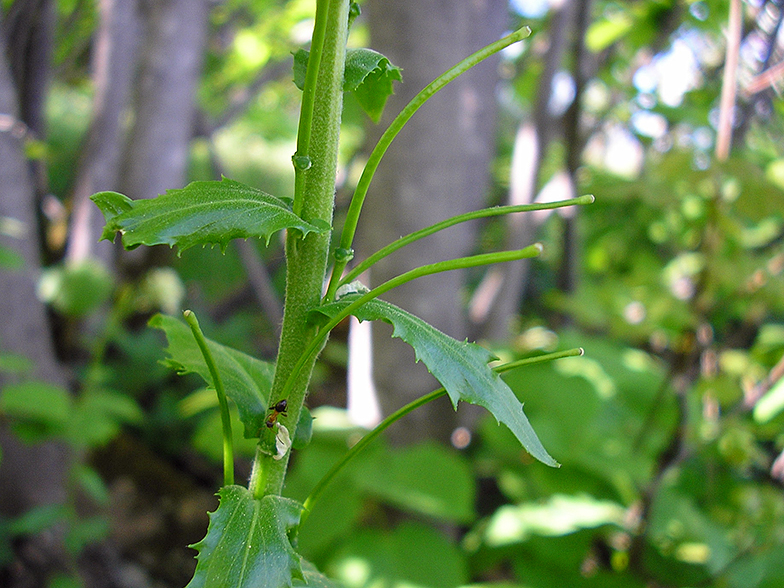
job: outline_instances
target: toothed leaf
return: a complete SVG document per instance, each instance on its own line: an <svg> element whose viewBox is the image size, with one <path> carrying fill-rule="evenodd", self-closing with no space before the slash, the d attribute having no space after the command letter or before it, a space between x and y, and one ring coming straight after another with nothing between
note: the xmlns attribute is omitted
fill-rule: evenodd
<svg viewBox="0 0 784 588"><path fill-rule="evenodd" d="M152 199L133 200L117 192L101 192L90 197L104 214L106 222L101 239L113 240L116 232L121 232L123 245L127 250L143 245L165 244L179 247L179 253L195 245L219 245L224 251L230 240L237 238L259 237L268 242L272 234L282 229L296 229L304 235L310 232L322 232L328 229L320 223L308 223L295 214L286 201L225 177L219 181L196 181L180 189L169 190L164 194Z"/></svg>
<svg viewBox="0 0 784 588"><path fill-rule="evenodd" d="M374 122L379 121L388 97L394 93L393 86L393 81L402 81L401 69L393 64L383 55L375 51L365 48L347 49L343 86L343 92L353 92L361 106ZM309 52L305 50L299 50L294 56L294 82L298 88L303 89L305 81Z"/></svg>
<svg viewBox="0 0 784 588"><path fill-rule="evenodd" d="M398 337L413 347L418 361L422 361L446 390L455 408L460 400L484 407L509 428L532 456L549 466L558 467L558 463L545 450L524 413L522 404L503 380L488 366L488 362L496 358L490 352L478 345L453 339L419 318L392 304L374 298L352 313L358 320L382 320L394 326L393 336ZM313 312L314 320L318 320L318 314L331 318L360 297L362 293L346 294L335 302L320 307Z"/></svg>
<svg viewBox="0 0 784 588"><path fill-rule="evenodd" d="M193 578L186 588L274 588L291 587L294 579L304 580L300 557L295 551L288 538L288 532L299 523L302 506L295 501L270 494L260 499L254 499L250 491L241 486L232 485L222 488L219 492L220 501L218 509L210 515L210 522L206 537L191 547L199 551L197 558L198 562Z"/></svg>

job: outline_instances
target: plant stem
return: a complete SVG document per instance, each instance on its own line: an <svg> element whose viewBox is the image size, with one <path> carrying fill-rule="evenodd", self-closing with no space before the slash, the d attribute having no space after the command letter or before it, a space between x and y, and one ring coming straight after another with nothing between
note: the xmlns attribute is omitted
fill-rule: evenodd
<svg viewBox="0 0 784 588"><path fill-rule="evenodd" d="M282 394L284 398L286 393L295 386L295 376L302 367L313 361L326 340L331 330L357 309L371 300L392 289L420 277L457 269L462 269L535 257L541 253L542 245L538 243L520 250L507 251L483 254L439 262L419 267L404 273L391 279L366 293L343 309L323 325L321 325L319 333L309 344L295 365L289 378L283 388Z"/></svg>
<svg viewBox="0 0 784 588"><path fill-rule="evenodd" d="M306 72L297 137L297 148L293 160L295 164L295 184L293 210L296 214L301 215L305 194L305 185L306 173L312 162L310 150L314 109L316 100L316 86L321 63L327 24L327 12L330 2L321 0L317 3L313 34Z"/></svg>
<svg viewBox="0 0 784 588"><path fill-rule="evenodd" d="M219 403L222 426L224 473L224 486L234 484L233 437L228 403L221 377L195 314L190 310L185 310L183 315L192 332L210 373Z"/></svg>
<svg viewBox="0 0 784 588"><path fill-rule="evenodd" d="M521 212L560 208L568 206L591 204L595 200L593 195L585 195L577 198L554 202L520 205L499 206L470 212L455 216L400 238L380 249L356 266L339 281L338 287L353 280L380 260L401 248L418 240L455 225L472 220Z"/></svg>
<svg viewBox="0 0 784 588"><path fill-rule="evenodd" d="M424 103L449 83L482 61L512 44L528 37L532 31L527 27L523 27L509 35L481 49L458 63L430 83L413 98L396 117L385 131L371 153L359 180L348 209L339 247L345 250L351 249L362 207L374 174L383 156L391 143L404 126ZM343 271L349 259L335 261L326 297L327 301L333 298Z"/></svg>
<svg viewBox="0 0 784 588"><path fill-rule="evenodd" d="M300 527L309 515L314 505L320 497L325 489L338 473L369 444L393 423L419 407L446 394L446 390L442 387L411 402L388 416L371 431L364 436L337 462L331 468L317 483L305 501L300 520ZM527 365L546 362L568 357L580 356L584 354L582 347L514 361L492 368L497 373L503 373Z"/></svg>
<svg viewBox="0 0 784 588"><path fill-rule="evenodd" d="M339 133L342 110L342 87L344 72L349 0L318 0L311 55L304 90L300 132L308 136L308 151L296 155L309 157L309 166L297 167L298 179L294 187L300 191L295 196L298 214L307 221L322 221L332 224ZM330 234L310 234L303 239L296 231L289 231L286 238L287 277L284 315L275 375L270 399L271 404L286 397L288 404L288 417L282 417L293 431L303 404L317 353L307 362L302 362L295 373L294 366L317 334L317 329L308 323L307 312L319 304L327 267ZM288 455L278 461L257 450L251 484L254 497L280 493L288 462ZM308 113L306 97L313 93L312 112ZM317 73L310 72L311 64L319 63ZM290 380L291 384L283 397L283 386ZM320 338L322 345L326 338Z"/></svg>

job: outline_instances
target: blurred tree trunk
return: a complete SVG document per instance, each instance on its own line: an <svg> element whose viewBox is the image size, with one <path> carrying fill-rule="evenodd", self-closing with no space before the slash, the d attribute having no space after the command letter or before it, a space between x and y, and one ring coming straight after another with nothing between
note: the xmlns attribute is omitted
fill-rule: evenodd
<svg viewBox="0 0 784 588"><path fill-rule="evenodd" d="M585 36L591 20L592 0L565 0L553 13L547 32L546 48L542 55L543 69L538 81L536 100L530 119L521 123L515 139L508 204L529 204L537 200L562 200L577 196L577 170L581 164L585 140L582 124L582 100L586 84L598 68L598 58L585 48ZM511 334L511 321L519 314L526 291L530 260L521 260L493 268L478 289L476 299L483 298L477 306L476 319L481 325L481 336L497 340L507 339ZM563 255L557 277L557 286L564 292L574 291L577 285L580 249L575 219L576 209L566 209L558 212L563 218ZM548 214L510 215L507 219L507 249L517 249L535 242L538 227ZM560 170L539 191L541 165L552 142L561 137L566 151ZM571 81L574 93L570 103L561 111L554 111L553 85L556 74L563 69L566 62L571 62Z"/></svg>
<svg viewBox="0 0 784 588"><path fill-rule="evenodd" d="M185 180L189 154L189 144L194 131L195 97L206 47L209 0L161 0L142 4L146 28L142 42L141 62L134 107L135 118L125 158L121 182L124 193L133 198L150 198L173 188L181 187Z"/></svg>
<svg viewBox="0 0 784 588"><path fill-rule="evenodd" d="M366 205L358 243L359 255L365 255L405 234L448 217L483 206L488 182L488 171L494 148L497 60L490 59L454 82L423 107L394 141L376 175ZM371 0L366 4L373 47L403 69L404 83L398 85L380 125L369 133L373 145L384 127L419 90L459 60L502 36L508 12L504 0L479 0L472 2L444 2L440 0L401 0L394 2ZM453 336L464 339L467 329L462 297L465 277L462 272L450 272L412 282L389 293L384 297ZM414 365L414 353L398 340L391 340L387 325L374 325L374 377L385 414L438 386L422 365ZM407 247L403 254L384 260L372 269L371 282L375 285L416 266L469 254L475 243L476 226L463 224ZM408 418L405 430L397 428L397 441L427 437L448 439L458 421L447 401L420 409Z"/></svg>
<svg viewBox="0 0 784 588"><path fill-rule="evenodd" d="M15 39L14 44L4 46L0 54L0 199L0 245L16 253L24 264L18 269L0 268L0 352L24 355L33 367L30 373L16 376L0 372L0 387L24 378L62 385L66 383L66 374L56 357L46 310L35 294L41 266L40 234L34 185L31 175L32 167L24 155L24 143L32 134L32 124L38 134L44 130L40 109L49 73L49 62L25 40L40 39L49 31L50 2L27 4L32 13L16 13L21 20L11 23L15 29L4 26L5 40ZM4 422L0 427L0 513L4 516L16 516L36 506L59 504L66 500L66 477L71 454L65 446L54 442L27 444L15 437ZM42 533L17 547L39 554L36 569L42 576L37 575L22 564L16 565L13 575L0 574L0 584L15 585L19 582L44 582L47 571L62 566L62 547L56 534ZM14 78L9 62L17 64L28 63L28 67L18 69ZM36 30L23 30L22 22ZM20 114L20 104L27 107Z"/></svg>
<svg viewBox="0 0 784 588"><path fill-rule="evenodd" d="M554 12L547 34L546 51L542 57L543 68L539 78L534 109L529 120L522 122L516 136L513 154L508 204L531 204L536 198L541 164L551 141L559 134L562 127L560 116L554 114L550 106L553 94L553 83L556 73L561 69L573 28L575 6L585 0L565 0ZM485 316L477 318L482 324L481 333L483 337L496 340L503 340L509 338L511 322L519 313L528 278L529 260L520 260L493 268L480 288L486 287L494 292L487 292ZM518 249L534 243L537 227L536 216L531 214L510 215L507 219L507 249Z"/></svg>
<svg viewBox="0 0 784 588"><path fill-rule="evenodd" d="M69 245L68 256L73 260L95 255L100 221L89 209L88 195L100 189L121 189L136 198L151 196L184 183L193 126L193 103L206 44L206 33L210 2L206 0L100 0L101 21L94 52L96 95L93 120L75 187L74 230L78 229ZM40 218L34 178L39 177L24 156L24 139L42 137L45 131L43 111L51 69L50 59L55 6L52 0L18 0L11 4L2 22L3 50L0 60L0 216L0 244L18 253L25 263L20 270L0 269L0 353L15 353L28 357L35 367L29 377L60 385L67 385L67 372L57 360L46 308L36 298L36 284L42 262ZM66 480L73 458L68 448L56 443L29 445L20 442L4 425L0 426L2 457L0 464L0 512L6 516L15 516L35 506L67 501ZM52 569L66 564L57 534L44 534L29 544L37 559L26 562L24 554L18 551L12 574L0 572L0 584L12 586L44 586ZM137 89L132 114L132 133L126 142L122 126L134 83ZM144 47L138 77L134 47L138 42ZM0 374L0 386L14 381L9 374ZM89 585L110 585L108 574Z"/></svg>
<svg viewBox="0 0 784 588"><path fill-rule="evenodd" d="M77 261L93 254L108 262L112 248L97 244L104 221L88 197L97 191L111 189L119 190L134 198L150 198L173 188L181 187L185 180L191 140L194 130L195 100L206 44L210 2L206 0L163 0L152 2L133 0L101 0L99 6L101 19L94 50L94 79L96 90L92 121L74 191L74 211L68 258ZM128 138L123 132L121 122L124 114L130 110L133 122Z"/></svg>
<svg viewBox="0 0 784 588"><path fill-rule="evenodd" d="M111 265L113 248L109 241L99 242L104 220L98 209L88 197L99 191L117 189L124 137L121 123L129 105L136 67L140 25L137 0L100 0L98 4L100 21L93 47L93 80L95 90L92 121L85 143L72 197L72 216L67 255L68 261L77 262L93 256L101 259L107 266Z"/></svg>
<svg viewBox="0 0 784 588"><path fill-rule="evenodd" d="M143 25L139 71L133 107L134 119L122 165L119 190L134 199L155 197L169 189L180 188L185 182L195 119L195 99L206 46L210 0L158 0L141 4ZM127 269L143 269L159 256L168 256L168 250L142 248L123 257Z"/></svg>

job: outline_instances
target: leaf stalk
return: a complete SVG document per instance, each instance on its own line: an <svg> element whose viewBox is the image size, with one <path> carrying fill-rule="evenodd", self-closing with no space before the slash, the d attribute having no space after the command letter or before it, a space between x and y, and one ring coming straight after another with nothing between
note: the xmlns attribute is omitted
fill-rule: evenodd
<svg viewBox="0 0 784 588"><path fill-rule="evenodd" d="M479 50L461 61L438 77L417 94L403 109L384 132L371 153L360 177L350 203L342 233L339 247L347 251L351 249L362 207L373 177L383 156L394 139L422 105L449 83L482 61L512 44L528 37L531 33L530 28L526 26ZM333 269L326 297L329 301L334 297L341 276L349 260L337 260Z"/></svg>
<svg viewBox="0 0 784 588"><path fill-rule="evenodd" d="M310 343L294 366L283 389L283 397L292 388L299 372L305 364L313 360L331 331L344 319L353 313L357 309L369 301L394 288L418 278L446 271L468 268L528 258L536 257L542 252L542 245L537 243L523 249L483 254L439 262L419 267L404 273L391 279L366 293L350 304L319 328L319 333Z"/></svg>
<svg viewBox="0 0 784 588"><path fill-rule="evenodd" d="M585 195L577 198L554 202L519 205L499 206L473 211L455 216L404 236L380 249L360 263L345 275L338 283L338 287L350 282L356 278L379 261L403 247L423 238L455 225L473 220L515 213L554 209L575 205L584 205L594 203L594 195Z"/></svg>
<svg viewBox="0 0 784 588"><path fill-rule="evenodd" d="M419 407L446 394L446 390L442 387L407 404L388 416L372 430L364 436L344 454L316 484L305 501L300 521L300 526L306 521L314 505L321 496L326 488L340 471L386 429L395 422ZM581 356L584 352L581 347L513 361L491 368L497 373L504 373L524 366L551 361L567 357Z"/></svg>
<svg viewBox="0 0 784 588"><path fill-rule="evenodd" d="M222 425L223 447L224 486L234 485L233 435L228 402L224 386L215 362L199 324L197 317L191 310L185 310L183 315L191 330L208 368L218 399Z"/></svg>

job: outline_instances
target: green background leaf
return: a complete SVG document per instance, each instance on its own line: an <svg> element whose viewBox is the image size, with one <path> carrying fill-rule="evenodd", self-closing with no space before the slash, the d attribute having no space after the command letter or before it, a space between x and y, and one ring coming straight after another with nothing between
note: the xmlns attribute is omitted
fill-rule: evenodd
<svg viewBox="0 0 784 588"><path fill-rule="evenodd" d="M451 543L439 532L418 522L405 522L391 531L365 530L357 532L342 552L336 554L335 560L326 572L350 585L371 586L425 586L433 588L450 588L463 585L468 581L468 571L459 548ZM367 579L363 584L356 584L352 564L360 564Z"/></svg>
<svg viewBox="0 0 784 588"><path fill-rule="evenodd" d="M377 453L375 460L362 460L354 469L352 476L360 488L403 510L414 512L445 521L464 524L474 520L475 487L470 467L460 454L453 452L442 446L429 442L398 450Z"/></svg>

